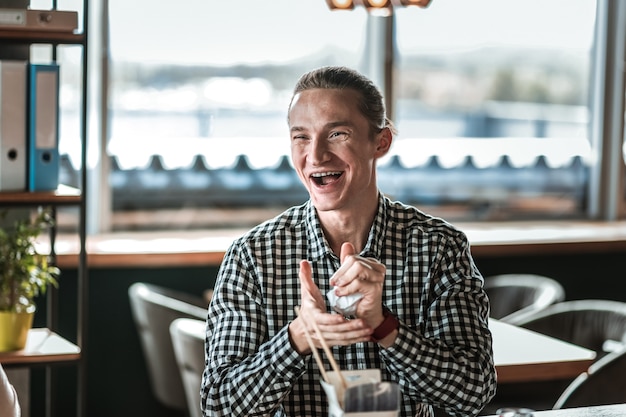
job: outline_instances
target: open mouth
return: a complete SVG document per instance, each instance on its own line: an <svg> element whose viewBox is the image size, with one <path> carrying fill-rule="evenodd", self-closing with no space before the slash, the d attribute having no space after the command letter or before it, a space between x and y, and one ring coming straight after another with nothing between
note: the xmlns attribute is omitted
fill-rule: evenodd
<svg viewBox="0 0 626 417"><path fill-rule="evenodd" d="M316 184L321 186L330 184L335 182L342 176L343 172L326 172L322 173L315 173L310 176Z"/></svg>

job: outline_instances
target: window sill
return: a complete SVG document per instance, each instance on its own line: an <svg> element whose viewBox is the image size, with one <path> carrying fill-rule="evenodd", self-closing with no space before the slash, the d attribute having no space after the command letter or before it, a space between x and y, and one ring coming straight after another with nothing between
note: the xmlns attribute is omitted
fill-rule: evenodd
<svg viewBox="0 0 626 417"><path fill-rule="evenodd" d="M466 233L472 246L472 252L475 257L485 257L590 253L597 252L626 251L626 221L610 222L575 221L551 222L532 222L464 223L455 224ZM197 230L193 231L108 233L87 237L88 267L152 267L175 266L219 266L225 252L231 242L247 230L241 229L227 229L223 230ZM76 267L78 263L78 240L76 236L62 235L57 238L58 263L60 267Z"/></svg>

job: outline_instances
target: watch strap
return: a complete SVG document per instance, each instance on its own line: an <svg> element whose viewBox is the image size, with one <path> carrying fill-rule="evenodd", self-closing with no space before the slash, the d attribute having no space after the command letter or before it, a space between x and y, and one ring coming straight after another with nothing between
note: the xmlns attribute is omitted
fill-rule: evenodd
<svg viewBox="0 0 626 417"><path fill-rule="evenodd" d="M387 308L383 306L383 313L384 319L382 323L375 329L371 337L374 342L378 342L383 339L395 330L399 329L399 322L396 316Z"/></svg>

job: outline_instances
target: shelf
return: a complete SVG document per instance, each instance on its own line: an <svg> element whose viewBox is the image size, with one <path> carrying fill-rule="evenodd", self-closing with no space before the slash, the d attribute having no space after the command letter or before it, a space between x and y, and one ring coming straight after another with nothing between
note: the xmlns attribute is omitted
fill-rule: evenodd
<svg viewBox="0 0 626 417"><path fill-rule="evenodd" d="M41 204L70 205L80 204L82 200L81 190L72 187L64 185L60 185L55 191L35 192L0 192L0 205L19 205L26 204L30 205Z"/></svg>
<svg viewBox="0 0 626 417"><path fill-rule="evenodd" d="M81 349L76 345L63 338L46 328L36 328L29 331L26 345L24 349L11 352L0 352L0 363L8 365L20 365L43 364L61 362L75 361L80 359Z"/></svg>
<svg viewBox="0 0 626 417"><path fill-rule="evenodd" d="M71 32L65 32L45 31L41 30L37 31L18 29L20 30L2 28L0 31L0 42L5 42L7 41L13 43L20 42L24 43L65 44L71 44L82 45L85 41L85 35Z"/></svg>
<svg viewBox="0 0 626 417"><path fill-rule="evenodd" d="M33 208L37 206L49 206L55 208L53 215L57 217L56 208L62 206L73 206L78 208L78 230L75 232L79 239L79 256L77 262L78 270L76 302L77 323L75 343L73 343L56 333L60 314L58 297L49 291L47 295L46 327L29 330L26 348L19 351L9 352L0 352L0 363L13 367L31 367L44 366L46 374L44 384L45 398L31 398L27 395L23 400L30 403L41 401L45 405L45 416L57 415L56 406L57 392L62 388L55 386L56 368L49 365L58 363L75 365L77 371L75 388L72 384L62 390L75 393L76 405L76 417L86 416L86 375L85 346L87 327L85 302L88 292L85 246L86 203L85 192L87 186L86 171L87 119L86 121L88 60L87 54L89 13L89 0L81 0L82 5L76 11L82 24L82 29L74 29L75 25L50 28L14 27L10 25L0 25L0 52L4 59L16 59L31 62L31 45L40 44L51 47L50 62L57 62L58 46L75 46L82 50L80 66L80 77L74 77L73 81L80 87L80 97L76 109L80 117L81 187L72 187L61 184L55 190L30 192L26 190L0 192L0 212L8 208ZM56 231L53 227L50 231L49 245L55 245ZM51 247L50 253L55 254L55 247ZM56 0L52 7L56 11Z"/></svg>

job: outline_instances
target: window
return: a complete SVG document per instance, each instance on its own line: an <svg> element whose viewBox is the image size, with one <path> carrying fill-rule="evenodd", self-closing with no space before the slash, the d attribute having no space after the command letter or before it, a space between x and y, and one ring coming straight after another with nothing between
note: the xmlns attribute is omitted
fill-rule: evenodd
<svg viewBox="0 0 626 417"><path fill-rule="evenodd" d="M321 65L348 65L368 73L372 58L372 45L385 45L373 27L379 17L370 17L363 8L330 12L324 0L278 0L263 3L253 0L230 2L180 1L173 11L171 3L137 0L135 2L109 1L110 40L109 119L108 153L113 163L105 185L112 195L111 207L98 208L112 212L110 230L173 229L240 226L249 227L307 198L290 166L286 111L292 87L301 73ZM391 75L390 111L400 133L390 155L380 162L380 187L385 193L452 220L548 219L585 217L589 198L590 167L594 160L590 143L592 73L596 2L587 0L511 1L433 0L427 9L413 8L396 9L392 22L395 33L391 47L397 51Z"/></svg>
<svg viewBox="0 0 626 417"><path fill-rule="evenodd" d="M590 62L594 31L595 1L507 1L489 0L477 2L434 0L426 11L405 8L397 10L396 39L399 57L395 74L396 121L401 135L396 147L404 172L423 172L412 188L397 183L407 199L445 217L474 220L580 217L584 215L587 183L587 166L590 156L588 117ZM394 180L414 181L402 175L393 175Z"/></svg>
<svg viewBox="0 0 626 417"><path fill-rule="evenodd" d="M259 2L255 0L213 2L187 0L176 4L176 19L168 7L157 7L154 1L110 2L111 42L111 116L109 153L117 159L112 173L113 229L216 227L251 224L279 212L291 203L291 176L285 178L273 170L289 151L286 111L293 86L302 73L315 66L341 64L358 67L362 53L366 18L366 11L342 15L330 13L324 1L315 0ZM235 170L242 154L246 155L252 174ZM263 177L273 189L273 196L253 184ZM152 165L156 160L162 162L163 168ZM295 188L302 196L302 189L295 183Z"/></svg>

